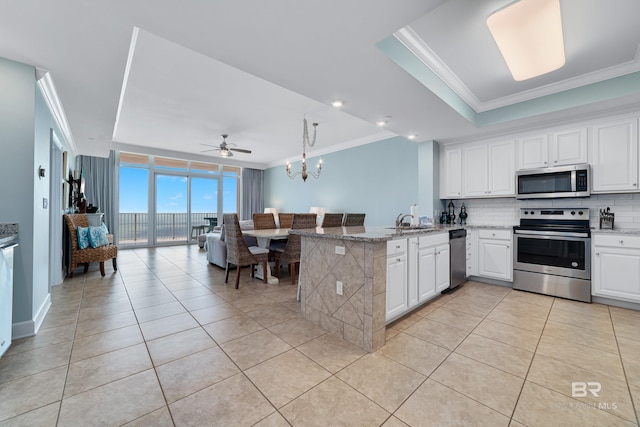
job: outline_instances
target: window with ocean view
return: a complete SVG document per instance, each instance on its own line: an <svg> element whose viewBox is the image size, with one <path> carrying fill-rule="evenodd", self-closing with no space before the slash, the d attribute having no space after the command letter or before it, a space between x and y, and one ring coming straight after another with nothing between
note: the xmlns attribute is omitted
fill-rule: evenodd
<svg viewBox="0 0 640 427"><path fill-rule="evenodd" d="M155 244L172 244L193 242L196 235L192 227L205 225L205 232L217 224L217 220L224 213L239 212L241 168L207 163L127 153L120 153L119 180L119 245L149 246Z"/></svg>

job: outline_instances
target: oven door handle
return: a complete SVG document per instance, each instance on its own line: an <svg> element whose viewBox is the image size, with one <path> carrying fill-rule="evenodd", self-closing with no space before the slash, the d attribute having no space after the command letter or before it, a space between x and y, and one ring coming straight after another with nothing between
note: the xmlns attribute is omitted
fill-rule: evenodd
<svg viewBox="0 0 640 427"><path fill-rule="evenodd" d="M545 231L529 230L514 230L514 233L523 236L529 235L538 236L545 236L554 237L552 236L565 237L590 238L590 236L586 233L582 233L578 232L574 233L570 232Z"/></svg>

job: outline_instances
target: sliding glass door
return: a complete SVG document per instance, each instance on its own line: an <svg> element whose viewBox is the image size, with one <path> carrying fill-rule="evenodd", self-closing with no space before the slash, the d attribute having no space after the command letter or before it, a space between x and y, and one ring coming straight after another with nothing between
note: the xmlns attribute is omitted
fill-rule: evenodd
<svg viewBox="0 0 640 427"><path fill-rule="evenodd" d="M156 202L155 211L155 243L175 243L187 241L189 223L188 216L188 180L187 176L173 175L155 174L155 198Z"/></svg>
<svg viewBox="0 0 640 427"><path fill-rule="evenodd" d="M221 225L221 213L239 212L240 192L240 168L209 163L166 158L129 153L119 153L120 158L119 177L119 244L126 246L134 245L141 246L194 243L197 233L203 228L193 226L204 226L204 231L208 231L217 225Z"/></svg>
<svg viewBox="0 0 640 427"><path fill-rule="evenodd" d="M209 231L214 226L219 225L217 216L218 210L218 179L209 178L191 177L191 184L190 198L191 202L190 216L192 225L206 225L205 231Z"/></svg>

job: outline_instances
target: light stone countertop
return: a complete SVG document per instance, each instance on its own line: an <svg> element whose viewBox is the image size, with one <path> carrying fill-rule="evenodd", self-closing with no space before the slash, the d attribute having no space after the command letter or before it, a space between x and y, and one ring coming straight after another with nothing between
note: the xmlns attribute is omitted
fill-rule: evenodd
<svg viewBox="0 0 640 427"><path fill-rule="evenodd" d="M591 231L592 234L615 234L636 235L640 235L640 229L602 229L592 228Z"/></svg>
<svg viewBox="0 0 640 427"><path fill-rule="evenodd" d="M0 223L0 248L3 247L8 246L18 241L18 223Z"/></svg>
<svg viewBox="0 0 640 427"><path fill-rule="evenodd" d="M399 231L393 226L366 226L344 227L305 229L290 230L290 233L309 237L339 239L348 240L373 242L380 241L386 241L400 238L445 232L452 230L485 228L483 229L512 229L513 226L499 226L463 225L457 224L453 225L437 224L432 227L407 229Z"/></svg>

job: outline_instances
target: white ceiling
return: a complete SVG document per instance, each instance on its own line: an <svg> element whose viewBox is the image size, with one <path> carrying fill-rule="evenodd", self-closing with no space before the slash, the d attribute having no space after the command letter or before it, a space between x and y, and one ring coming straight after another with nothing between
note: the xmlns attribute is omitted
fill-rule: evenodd
<svg viewBox="0 0 640 427"><path fill-rule="evenodd" d="M489 13L505 5L508 0L402 0L268 0L209 0L154 0L91 2L80 0L4 0L0 22L0 56L49 70L63 106L80 154L106 156L111 148L167 153L202 159L203 144L218 144L222 133L229 133L228 142L254 151L250 154L238 153L227 163L264 168L300 157L303 116L319 123L317 145L309 154L316 155L392 136L418 134L417 140L452 140L508 131L551 119L565 119L615 108L640 106L640 90L621 97L478 128L378 48L377 44L402 29L412 32L420 46L441 62L427 64L452 86L459 85L457 93L479 112L494 107L509 97L509 103L639 71L640 27L632 21L640 14L640 3L636 0L561 0L568 64L561 70L524 82L514 82L487 31L485 21ZM385 131L375 126L375 121L391 115ZM346 103L339 111L329 105L336 98Z"/></svg>

